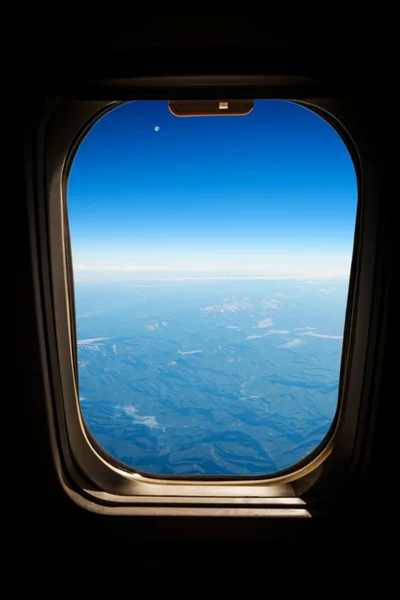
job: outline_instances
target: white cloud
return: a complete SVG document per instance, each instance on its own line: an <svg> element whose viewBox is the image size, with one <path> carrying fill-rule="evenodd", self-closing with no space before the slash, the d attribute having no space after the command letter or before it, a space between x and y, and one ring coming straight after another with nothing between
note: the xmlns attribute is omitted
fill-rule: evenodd
<svg viewBox="0 0 400 600"><path fill-rule="evenodd" d="M258 322L258 325L253 327L254 328L267 328L272 326L273 325L273 321L272 318L266 318Z"/></svg>
<svg viewBox="0 0 400 600"><path fill-rule="evenodd" d="M244 339L257 339L272 335L285 335L290 333L290 330L268 330L268 331L262 334L256 335L249 335Z"/></svg>
<svg viewBox="0 0 400 600"><path fill-rule="evenodd" d="M309 331L311 332L307 332L299 334L300 335L305 336L310 336L319 338L334 339L343 339L343 336L337 336L325 334L320 334L316 333Z"/></svg>
<svg viewBox="0 0 400 600"><path fill-rule="evenodd" d="M146 327L147 331L153 331L157 329L158 328L158 324L157 323L153 323L151 324L146 324Z"/></svg>
<svg viewBox="0 0 400 600"><path fill-rule="evenodd" d="M156 416L140 416L136 415L134 418L134 422L137 423L142 424L146 426L150 429L155 429L159 427L159 425L155 417Z"/></svg>
<svg viewBox="0 0 400 600"><path fill-rule="evenodd" d="M307 327L303 327L295 328L294 331L298 331L313 330L318 329L315 327L305 326Z"/></svg>
<svg viewBox="0 0 400 600"><path fill-rule="evenodd" d="M280 301L273 298L269 299L264 299L261 301L259 302L261 303L263 307L268 308L274 310L279 310L281 307L281 303Z"/></svg>
<svg viewBox="0 0 400 600"><path fill-rule="evenodd" d="M164 328L167 328L169 326L169 322L165 321L162 321L161 324Z"/></svg>
<svg viewBox="0 0 400 600"><path fill-rule="evenodd" d="M138 424L142 424L146 426L150 429L154 429L160 427L155 417L150 415L148 416L141 416L137 414L137 409L132 406L125 406L117 405L116 408L123 410L127 414L133 417L133 422Z"/></svg>
<svg viewBox="0 0 400 600"><path fill-rule="evenodd" d="M95 338L80 340L78 340L77 344L80 345L90 345L103 340L108 340L112 338L104 337L106 338Z"/></svg>
<svg viewBox="0 0 400 600"><path fill-rule="evenodd" d="M288 330L269 330L268 334L274 334L283 335L288 334L291 332Z"/></svg>
<svg viewBox="0 0 400 600"><path fill-rule="evenodd" d="M282 348L290 348L298 346L302 344L303 343L300 339L296 338L294 338L294 339L280 346Z"/></svg>
<svg viewBox="0 0 400 600"><path fill-rule="evenodd" d="M116 408L119 409L123 410L126 413L130 415L134 415L137 413L137 409L135 407L129 406L123 406L117 405Z"/></svg>
<svg viewBox="0 0 400 600"><path fill-rule="evenodd" d="M242 330L237 326L235 325L227 325L226 328L230 329L234 329L240 331Z"/></svg>
<svg viewBox="0 0 400 600"><path fill-rule="evenodd" d="M227 313L234 313L238 312L242 310L252 310L252 304L245 299L237 301L229 301L231 302L226 301L216 305L206 307L199 309L203 312L217 312L222 314Z"/></svg>
<svg viewBox="0 0 400 600"><path fill-rule="evenodd" d="M250 301L250 298L246 296L239 299L235 296L227 296L219 304L207 306L200 309L203 312L208 313L215 312L223 314L226 313L235 313L241 311L256 311L258 312L263 311L267 308L272 308L274 311L280 308L279 303L269 299L263 298L254 299Z"/></svg>
<svg viewBox="0 0 400 600"><path fill-rule="evenodd" d="M202 350L193 350L191 351L184 351L186 352L181 351L177 351L178 354L183 355L188 355L193 354L202 353Z"/></svg>
<svg viewBox="0 0 400 600"><path fill-rule="evenodd" d="M269 335L269 333L264 333L266 334L256 335L249 335L245 338L249 340L252 339L257 339L265 337Z"/></svg>

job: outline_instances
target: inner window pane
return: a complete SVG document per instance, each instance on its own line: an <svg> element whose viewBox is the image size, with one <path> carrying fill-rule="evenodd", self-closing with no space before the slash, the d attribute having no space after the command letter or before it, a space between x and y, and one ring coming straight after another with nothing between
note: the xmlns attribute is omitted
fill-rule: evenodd
<svg viewBox="0 0 400 600"><path fill-rule="evenodd" d="M335 130L314 112L288 101L260 100L247 116L175 117L165 101L133 102L114 109L95 125L79 147L69 176L68 205L74 267L78 343L80 404L84 420L97 442L113 457L139 471L161 475L255 476L272 474L292 466L312 452L326 436L336 413L344 325L357 203L356 175L348 150Z"/></svg>

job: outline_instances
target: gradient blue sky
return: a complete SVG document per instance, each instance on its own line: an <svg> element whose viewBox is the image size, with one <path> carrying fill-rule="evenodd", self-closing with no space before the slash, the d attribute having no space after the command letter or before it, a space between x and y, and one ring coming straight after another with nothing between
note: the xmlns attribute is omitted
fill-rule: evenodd
<svg viewBox="0 0 400 600"><path fill-rule="evenodd" d="M108 279L111 274L137 278L224 277L348 277L353 243L357 196L356 176L351 158L343 142L333 128L308 109L286 101L259 100L250 115L238 117L209 117L179 118L172 115L165 101L133 102L117 108L99 121L84 139L73 162L68 187L68 204L75 274L81 280L87 278Z"/></svg>

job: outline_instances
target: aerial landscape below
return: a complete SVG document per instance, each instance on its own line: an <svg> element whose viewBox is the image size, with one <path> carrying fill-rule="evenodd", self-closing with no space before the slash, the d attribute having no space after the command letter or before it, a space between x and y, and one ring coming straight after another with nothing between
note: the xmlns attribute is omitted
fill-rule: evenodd
<svg viewBox="0 0 400 600"><path fill-rule="evenodd" d="M347 281L253 281L136 282L104 287L96 283L77 284L77 302L79 371L82 412L90 431L105 450L122 462L138 470L155 474L230 475L257 475L270 474L289 467L306 456L323 440L333 420L337 406L339 378Z"/></svg>

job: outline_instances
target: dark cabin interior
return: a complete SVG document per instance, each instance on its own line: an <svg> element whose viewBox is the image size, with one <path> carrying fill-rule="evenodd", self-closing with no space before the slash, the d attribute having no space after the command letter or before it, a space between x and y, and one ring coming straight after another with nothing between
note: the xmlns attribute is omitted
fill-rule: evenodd
<svg viewBox="0 0 400 600"><path fill-rule="evenodd" d="M245 16L229 19L170 17L143 19L124 31L84 35L84 31L49 33L37 30L25 39L25 53L20 60L21 94L19 98L22 152L15 155L18 206L17 217L17 316L21 338L18 345L18 375L24 418L31 432L21 453L23 461L29 460L28 489L18 517L24 530L29 531L29 545L40 539L53 548L72 540L84 544L86 540L100 540L106 545L120 539L128 543L148 541L235 541L295 544L312 543L317 547L338 542L374 553L379 551L394 523L389 474L394 469L395 439L391 436L392 410L398 396L395 375L390 359L394 355L389 340L396 318L394 311L394 278L395 260L393 202L390 186L392 176L387 166L391 162L386 132L390 102L389 82L384 75L385 48L372 48L366 31L357 36L346 30L316 31L294 31L264 26ZM87 98L106 97L108 81L117 82L120 99L130 99L129 78L148 77L213 76L215 97L232 84L235 75L253 75L286 76L289 82L276 84L272 92L279 99L282 85L290 85L290 77L309 76L312 82L304 93L350 98L356 104L370 139L374 140L379 202L380 236L379 265L385 285L380 326L385 345L376 352L376 364L370 367L379 370L375 391L380 399L369 415L375 427L363 470L355 476L349 472L345 489L325 499L323 511L316 509L311 519L298 520L288 517L280 519L228 517L148 516L106 516L82 509L65 494L59 483L52 458L44 397L45 393L38 338L38 326L33 283L40 275L33 269L29 236L28 206L32 202L35 173L27 162L26 151L32 143L32 125L48 99L55 96ZM188 87L186 81L172 85L170 97L207 97L207 90ZM233 88L236 97L251 95L248 89ZM219 83L221 74L233 78Z"/></svg>

